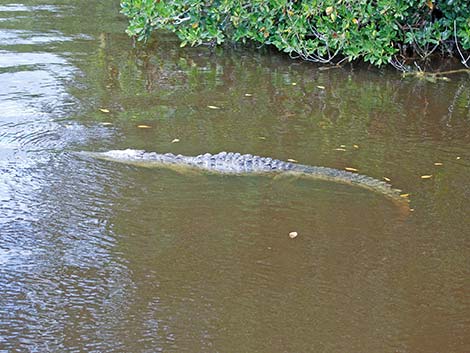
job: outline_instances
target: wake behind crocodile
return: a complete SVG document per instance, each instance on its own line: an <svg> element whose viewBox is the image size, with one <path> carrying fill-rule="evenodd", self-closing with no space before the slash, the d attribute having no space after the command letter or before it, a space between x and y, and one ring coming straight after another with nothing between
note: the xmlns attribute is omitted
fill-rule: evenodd
<svg viewBox="0 0 470 353"><path fill-rule="evenodd" d="M125 150L112 150L105 152L78 152L83 156L146 167L156 167L176 169L187 168L206 171L219 174L287 174L298 175L323 180L358 186L379 193L396 202L402 207L409 209L408 200L400 194L401 190L394 188L388 183L368 176L333 168L304 165L256 155L227 152L222 152L215 154L208 153L194 156L175 155L171 153L160 154L155 152L147 152L143 150L127 149Z"/></svg>

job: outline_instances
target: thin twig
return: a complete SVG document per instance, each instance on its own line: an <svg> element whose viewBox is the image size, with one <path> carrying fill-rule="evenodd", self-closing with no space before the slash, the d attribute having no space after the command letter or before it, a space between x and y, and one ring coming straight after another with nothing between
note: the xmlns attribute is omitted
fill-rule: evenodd
<svg viewBox="0 0 470 353"><path fill-rule="evenodd" d="M470 60L470 56L465 59L463 54L458 43L457 33L456 26L456 22L454 19L454 37L456 46L462 60L461 59L461 63L467 68L470 68L468 64L466 63Z"/></svg>
<svg viewBox="0 0 470 353"><path fill-rule="evenodd" d="M390 59L389 63L396 69L405 73L409 71L409 69L405 66L403 62L400 61L394 57Z"/></svg>

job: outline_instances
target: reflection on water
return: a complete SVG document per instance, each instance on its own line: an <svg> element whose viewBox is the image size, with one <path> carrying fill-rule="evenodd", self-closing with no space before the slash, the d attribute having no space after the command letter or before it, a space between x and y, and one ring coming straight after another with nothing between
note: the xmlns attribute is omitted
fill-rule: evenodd
<svg viewBox="0 0 470 353"><path fill-rule="evenodd" d="M125 24L116 1L41 1L0 4L0 287L0 352L46 351L143 352L469 352L470 301L468 284L470 171L470 82L464 73L436 83L400 78L396 73L371 71L367 68L321 70L310 64L295 62L267 50L180 48L174 36L159 33L148 47L134 47L124 33ZM376 178L387 178L411 196L413 213L404 219L394 205L379 195L344 185L285 177L219 176L139 168L77 158L71 151L129 148L188 154L229 150L340 168L351 167ZM300 234L295 240L287 236L292 230Z"/></svg>

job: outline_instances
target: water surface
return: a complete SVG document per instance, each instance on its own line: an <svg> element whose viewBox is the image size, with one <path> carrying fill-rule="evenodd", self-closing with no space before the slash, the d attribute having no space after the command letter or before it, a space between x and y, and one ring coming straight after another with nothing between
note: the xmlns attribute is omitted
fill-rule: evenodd
<svg viewBox="0 0 470 353"><path fill-rule="evenodd" d="M297 62L269 50L181 48L175 36L159 33L147 47L137 46L124 33L126 20L119 15L118 1L44 1L0 2L0 352L466 352L470 351L469 241L470 231L470 77L464 74L433 82L402 78L397 72L363 67L324 70L312 64ZM77 158L72 152L82 150L102 151L119 148L134 148L191 155L207 152L236 151L338 168L350 167L379 179L386 177L410 196L413 212L405 217L395 205L380 195L345 185L291 178L222 176L149 169ZM293 240L287 235L294 230L300 235Z"/></svg>

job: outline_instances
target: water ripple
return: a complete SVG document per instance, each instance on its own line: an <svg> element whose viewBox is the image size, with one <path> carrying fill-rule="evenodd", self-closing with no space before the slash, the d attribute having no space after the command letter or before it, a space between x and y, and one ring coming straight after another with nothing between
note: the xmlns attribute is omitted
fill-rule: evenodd
<svg viewBox="0 0 470 353"><path fill-rule="evenodd" d="M2 38L1 47L16 45L30 45L51 43L60 42L71 41L72 38L63 36L61 32L57 31L45 32L38 32L22 30L0 30L0 38Z"/></svg>

